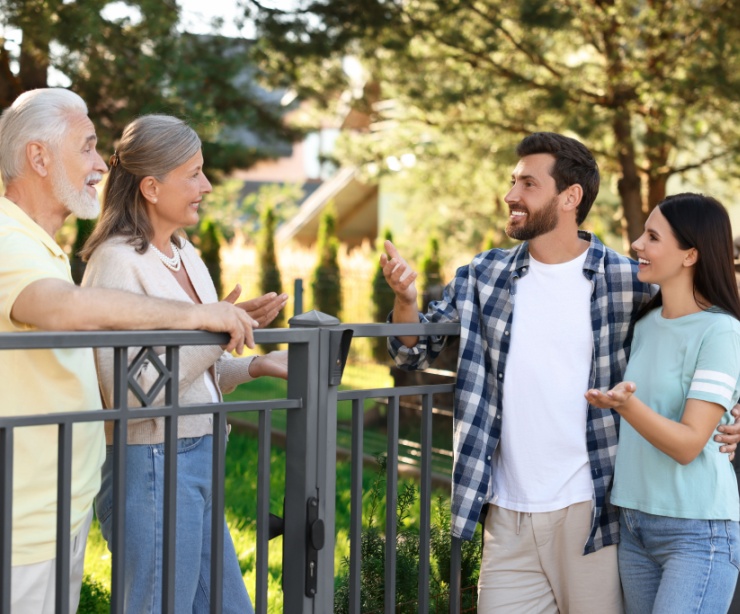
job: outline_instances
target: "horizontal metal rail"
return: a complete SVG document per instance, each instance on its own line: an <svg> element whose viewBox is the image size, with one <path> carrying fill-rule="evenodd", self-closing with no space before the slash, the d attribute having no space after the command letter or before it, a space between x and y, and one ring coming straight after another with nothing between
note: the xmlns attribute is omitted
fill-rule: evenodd
<svg viewBox="0 0 740 614"><path fill-rule="evenodd" d="M57 534L58 578L69 574L69 498L71 462L71 425L78 422L113 421L115 426L114 501L120 517L113 527L113 545L123 543L125 517L120 510L124 493L127 426L130 420L157 417L165 421L165 517L173 516L176 503L176 463L177 419L182 416L212 414L214 423L213 494L211 585L218 586L223 573L222 544L215 538L223 528L225 421L230 412L258 412L259 418L256 591L255 604L258 614L267 613L267 542L270 500L270 438L272 410L288 410L287 460L283 584L286 611L306 613L326 610L333 601L332 553L319 553L318 568L321 578L312 594L302 585L308 575L305 504L318 496L319 508L326 521L326 549L334 550L334 482L336 471L336 402L352 402L352 468L350 538L350 612L360 612L361 568L363 425L364 400L378 399L387 401L386 538L385 611L395 611L396 559L396 512L399 466L399 413L401 397L421 397L419 444L414 443L414 456L420 468L420 537L419 612L429 607L431 490L432 486L432 420L434 395L454 393L453 383L339 391L331 376L333 364L329 362L331 339L322 332L352 329L352 337L419 336L458 336L459 324L400 323L323 325L254 331L256 344L289 344L288 398L180 406L177 380L179 347L191 345L226 345L229 335L197 331L114 331L0 333L0 352L54 348L115 348L117 359L116 409L0 417L0 513L0 612L9 608L11 537L13 433L16 428L55 424L59 428L60 500ZM126 349L134 347L166 347L168 380L165 384L165 405L128 408ZM174 522L165 521L163 585L163 612L174 612L174 565L175 541ZM460 541L452 539L451 612L459 612L460 580ZM113 556L112 612L122 612L122 547ZM57 596L58 612L68 611L68 590L62 589ZM211 611L218 612L222 605L220 593L212 598ZM24 408L44 412L50 408Z"/></svg>
<svg viewBox="0 0 740 614"><path fill-rule="evenodd" d="M73 331L0 333L0 350L31 349L44 349L95 348L176 346L199 345L225 345L229 339L228 334L185 330L162 330L160 331ZM307 343L311 338L311 329L255 329L254 336L256 344L291 343Z"/></svg>
<svg viewBox="0 0 740 614"><path fill-rule="evenodd" d="M126 431L129 420L163 418L165 423L165 458L163 572L162 612L174 612L175 518L177 467L177 421L180 416L209 414L213 416L213 446L211 542L212 556L211 576L212 586L220 586L223 577L224 475L226 416L232 412L259 412L261 423L269 425L269 413L274 409L300 411L304 405L304 398L179 405L178 350L181 345L225 345L229 339L229 335L196 331L95 331L91 332L37 332L0 334L0 351L87 348L114 348L116 359L115 370L117 409L48 413L49 408L23 407L24 412L39 412L32 415L0 415L0 473L4 477L0 489L0 532L0 612L9 612L11 591L13 435L17 429L47 425L59 428L58 465L56 583L55 609L63 614L69 611L70 513L72 448L72 424L109 421L114 423L114 490L112 599L111 612L122 612L124 516L122 503L124 498ZM130 347L164 347L166 351L165 405L129 408L126 394L121 394L131 380L125 354ZM257 571L258 581L257 612L267 612L267 605L263 597L267 589L267 544L269 497L269 463L264 462L265 453L269 459L270 440L262 428L259 439L261 460L258 481L258 518ZM276 329L254 332L257 343L290 343L293 347L308 346L317 339L316 331ZM222 608L221 590L211 592L211 612L220 612Z"/></svg>

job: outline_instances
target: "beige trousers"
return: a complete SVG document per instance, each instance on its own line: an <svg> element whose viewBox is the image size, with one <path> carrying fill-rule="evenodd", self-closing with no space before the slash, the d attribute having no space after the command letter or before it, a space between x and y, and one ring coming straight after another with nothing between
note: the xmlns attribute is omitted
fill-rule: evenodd
<svg viewBox="0 0 740 614"><path fill-rule="evenodd" d="M11 614L55 614L55 590L56 558L35 564L14 566L11 569ZM69 589L70 613L76 613L79 604L85 553L87 539L93 515L92 508L78 533L71 538L70 549L70 572Z"/></svg>
<svg viewBox="0 0 740 614"><path fill-rule="evenodd" d="M616 546L608 546L584 557L583 552L591 524L592 504L589 500L557 511L541 513L519 513L490 505L484 528L484 549L480 572L478 614L621 614L623 610L622 593L619 579Z"/></svg>

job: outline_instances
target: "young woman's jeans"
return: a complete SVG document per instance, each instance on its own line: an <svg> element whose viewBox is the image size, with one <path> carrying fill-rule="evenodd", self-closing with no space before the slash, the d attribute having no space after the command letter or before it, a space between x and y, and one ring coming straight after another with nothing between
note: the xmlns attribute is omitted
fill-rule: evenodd
<svg viewBox="0 0 740 614"><path fill-rule="evenodd" d="M162 601L163 493L164 481L164 444L149 445L128 445L127 453L125 559L124 570L125 612L133 614L160 613ZM211 501L212 436L178 439L175 595L175 611L179 613L209 613L210 595ZM226 526L224 535L223 592L223 613L252 614L253 609L245 587L231 537ZM102 487L96 499L96 509L103 536L111 548L112 518L112 449L109 445L102 473Z"/></svg>
<svg viewBox="0 0 740 614"><path fill-rule="evenodd" d="M700 520L673 518L648 514L632 509L621 508L620 517L620 542L618 550L619 569L624 593L626 614L722 614L727 612L731 602L738 576L740 545L740 526L738 522L719 520Z"/></svg>

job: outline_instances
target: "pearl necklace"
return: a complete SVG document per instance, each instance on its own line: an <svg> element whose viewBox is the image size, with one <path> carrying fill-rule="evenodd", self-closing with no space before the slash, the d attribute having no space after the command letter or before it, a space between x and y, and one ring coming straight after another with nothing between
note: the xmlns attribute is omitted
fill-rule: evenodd
<svg viewBox="0 0 740 614"><path fill-rule="evenodd" d="M173 253L173 257L168 257L151 243L150 242L150 247L157 255L162 263L170 269L175 272L179 271L181 267L181 258L179 249L174 242L171 242Z"/></svg>

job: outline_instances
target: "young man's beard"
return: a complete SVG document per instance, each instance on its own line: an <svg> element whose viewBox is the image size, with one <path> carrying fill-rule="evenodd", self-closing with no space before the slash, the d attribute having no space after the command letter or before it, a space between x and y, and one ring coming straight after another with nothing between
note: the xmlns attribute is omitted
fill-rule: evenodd
<svg viewBox="0 0 740 614"><path fill-rule="evenodd" d="M551 231L557 226L558 220L558 198L556 195L550 202L537 212L533 213L528 212L524 223L520 225L509 222L506 227L506 234L511 238L522 241L528 241Z"/></svg>

